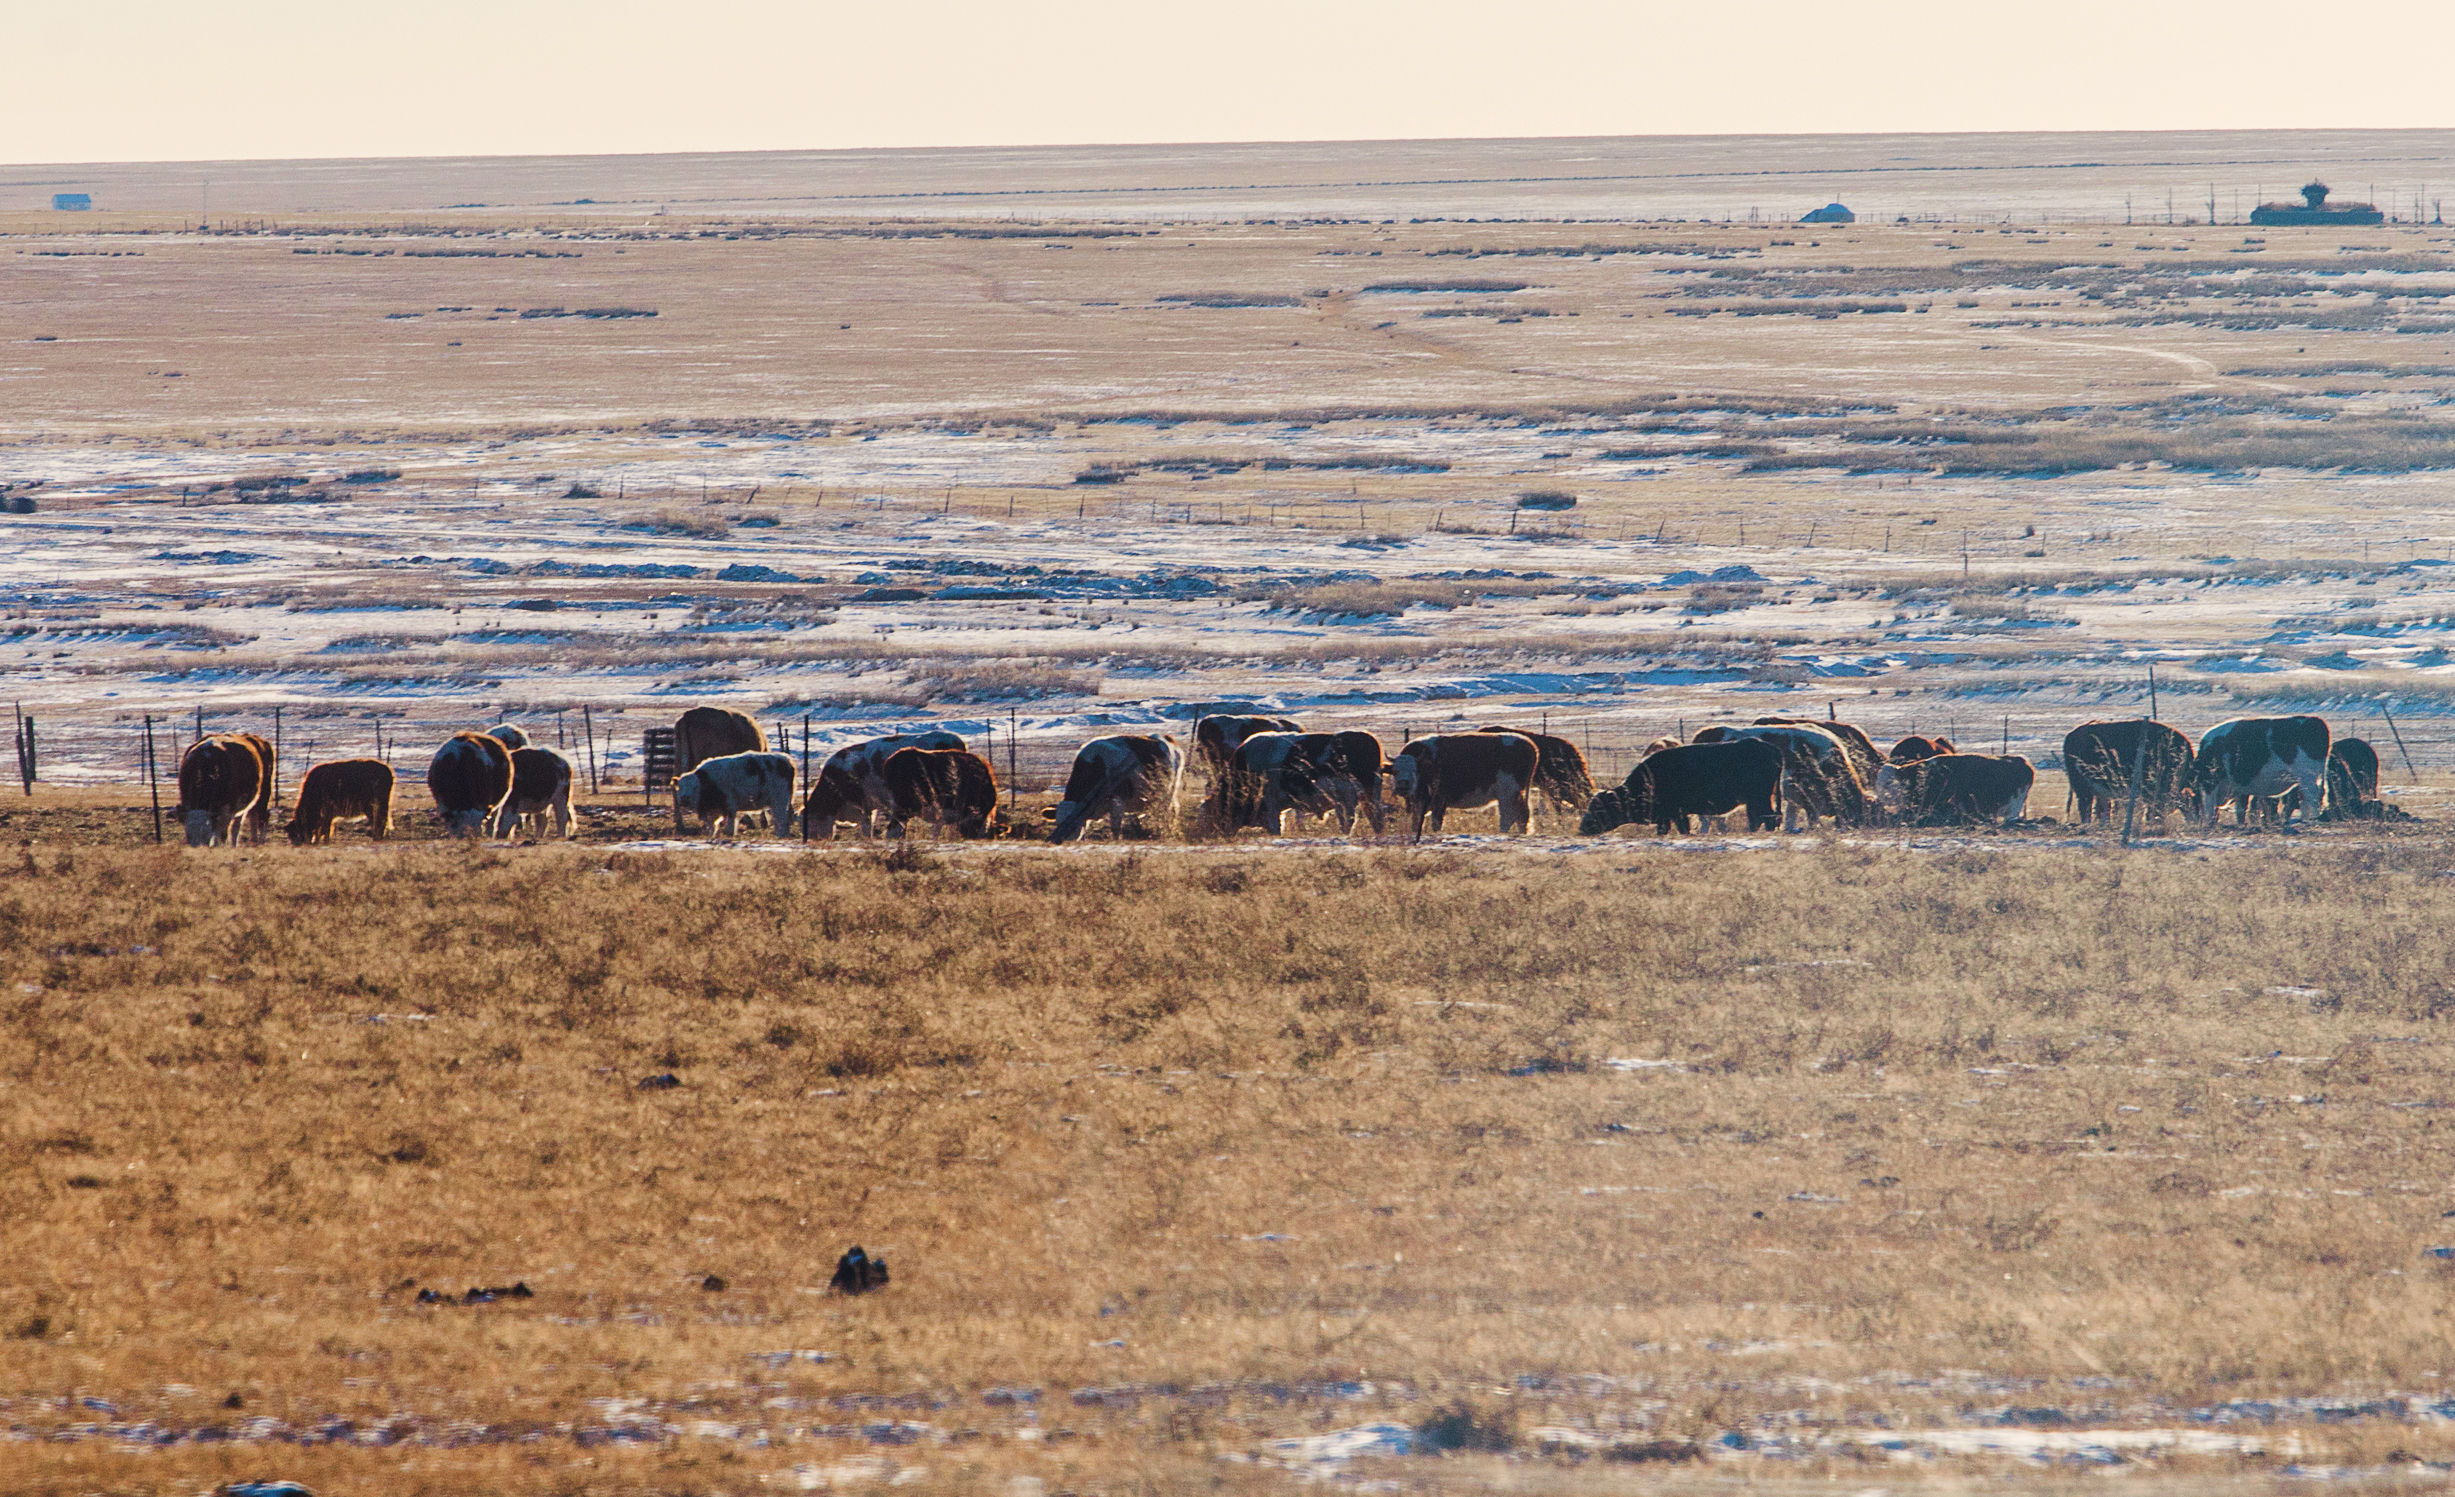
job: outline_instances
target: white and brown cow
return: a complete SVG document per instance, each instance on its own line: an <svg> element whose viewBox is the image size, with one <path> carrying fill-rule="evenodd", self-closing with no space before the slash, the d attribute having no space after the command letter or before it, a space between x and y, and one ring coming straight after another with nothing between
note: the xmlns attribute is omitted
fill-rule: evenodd
<svg viewBox="0 0 2455 1497"><path fill-rule="evenodd" d="M570 804L573 769L568 759L557 750L536 746L512 749L512 788L493 817L492 832L498 838L509 838L525 824L533 822L536 836L543 838L550 817L555 837L569 839L573 820Z"/></svg>
<svg viewBox="0 0 2455 1497"><path fill-rule="evenodd" d="M1529 793L1536 780L1540 753L1534 741L1516 733L1466 733L1429 736L1409 742L1391 762L1392 788L1407 808L1410 838L1420 841L1428 818L1434 835L1441 834L1446 811L1497 806L1501 833L1524 832L1530 823Z"/></svg>
<svg viewBox="0 0 2455 1497"><path fill-rule="evenodd" d="M765 733L754 719L735 710L708 706L698 706L685 710L675 723L676 775L689 772L708 759L769 749ZM682 831L684 808L677 802L675 808L675 831Z"/></svg>
<svg viewBox="0 0 2455 1497"><path fill-rule="evenodd" d="M753 751L707 759L675 781L676 806L697 816L703 830L728 840L738 834L742 816L754 812L767 813L772 830L782 836L791 825L793 812L794 764L789 754Z"/></svg>
<svg viewBox="0 0 2455 1497"><path fill-rule="evenodd" d="M1316 767L1305 752L1307 737L1321 736L1281 731L1250 733L1235 748L1225 772L1215 777L1207 815L1212 831L1229 837L1245 826L1259 827L1273 835L1285 835L1285 817L1290 810L1319 815L1336 815L1338 803L1316 783Z"/></svg>
<svg viewBox="0 0 2455 1497"><path fill-rule="evenodd" d="M491 736L465 730L452 736L432 757L427 772L428 786L450 836L478 838L512 789L511 752Z"/></svg>
<svg viewBox="0 0 2455 1497"><path fill-rule="evenodd" d="M263 758L245 735L214 735L195 742L183 756L179 768L180 808L188 847L235 846L247 818L263 798L267 779Z"/></svg>
<svg viewBox="0 0 2455 1497"><path fill-rule="evenodd" d="M365 819L371 839L382 840L389 835L391 802L395 787L395 773L388 764L374 758L322 762L311 766L299 788L292 818L284 829L294 846L330 842L334 825L341 820Z"/></svg>
<svg viewBox="0 0 2455 1497"><path fill-rule="evenodd" d="M1175 824L1185 757L1174 738L1157 735L1117 735L1094 739L1078 749L1060 801L1053 813L1050 841L1061 845L1079 838L1090 820L1106 816L1112 837L1121 836L1126 816L1164 809L1166 823Z"/></svg>
<svg viewBox="0 0 2455 1497"><path fill-rule="evenodd" d="M1196 757L1205 771L1214 781L1225 776L1231 769L1235 752L1248 737L1265 732L1301 732L1301 725L1293 719L1259 715L1222 715L1203 716L1196 719L1193 734Z"/></svg>
<svg viewBox="0 0 2455 1497"><path fill-rule="evenodd" d="M922 733L886 736L850 744L833 752L814 777L801 809L803 839L832 840L838 821L857 821L862 837L873 835L875 816L892 813L893 801L884 774L885 762L895 753L908 748L931 750L965 750L966 742L953 732L935 730Z"/></svg>
<svg viewBox="0 0 2455 1497"><path fill-rule="evenodd" d="M1536 743L1539 755L1537 787L1557 810L1582 812L1595 793L1590 771L1582 751L1569 739L1532 730L1504 725L1487 725L1477 731L1490 732L1514 732Z"/></svg>
<svg viewBox="0 0 2455 1497"><path fill-rule="evenodd" d="M1878 796L1891 816L1909 825L1963 824L1997 820L2007 824L2023 819L2035 778L2034 768L2025 757L1954 753L1933 756L1903 765L1886 764L1878 774Z"/></svg>
<svg viewBox="0 0 2455 1497"><path fill-rule="evenodd" d="M2202 735L2191 775L2203 822L2213 827L2227 802L2237 803L2237 824L2247 823L2253 798L2281 796L2295 786L2301 790L2299 809L2305 819L2323 813L2331 736L2327 723L2317 717L2243 718L2223 722Z"/></svg>

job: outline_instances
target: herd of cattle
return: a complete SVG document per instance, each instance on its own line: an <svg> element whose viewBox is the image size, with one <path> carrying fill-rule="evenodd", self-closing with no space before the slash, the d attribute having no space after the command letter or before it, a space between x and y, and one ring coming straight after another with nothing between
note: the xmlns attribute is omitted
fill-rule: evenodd
<svg viewBox="0 0 2455 1497"><path fill-rule="evenodd" d="M1348 834L1360 813L1378 835L1398 810L1412 839L1442 829L1446 812L1496 807L1502 833L1527 831L1535 795L1580 816L1583 835L1648 822L1663 834L1744 811L1748 831L1816 824L1933 826L2023 819L2036 775L2025 757L1960 753L1948 739L1910 736L1883 750L1851 723L1782 718L1705 728L1689 742L1657 739L1621 785L1596 791L1579 748L1561 737L1505 725L1415 738L1391 756L1370 732L1311 732L1283 717L1214 715L1195 720L1191 750L1209 785L1193 823L1204 836L1230 836L1249 826L1284 835L1291 817L1325 816ZM914 820L967 839L1040 832L1062 845L1104 818L1115 837L1131 823L1177 826L1189 755L1172 735L1114 735L1091 740L1077 752L1060 801L1029 829L1003 813L993 765L948 731L877 738L835 750L811 778L795 815L796 766L749 716L699 706L676 723L675 821L728 839L762 820L773 835L830 840L842 824L898 838ZM2238 818L2383 818L2376 753L2360 738L2333 739L2324 720L2306 717L2235 719L2212 728L2197 742L2150 718L2084 723L2064 738L2063 763L2079 821L2194 813L2212 825L2230 803ZM429 761L426 784L448 831L455 836L571 835L572 763L505 724L453 735ZM265 839L279 774L272 743L237 732L197 740L179 765L180 810L191 847ZM389 832L395 773L379 759L350 759L314 764L299 785L287 834L298 845L329 841L336 822L361 819L378 840Z"/></svg>

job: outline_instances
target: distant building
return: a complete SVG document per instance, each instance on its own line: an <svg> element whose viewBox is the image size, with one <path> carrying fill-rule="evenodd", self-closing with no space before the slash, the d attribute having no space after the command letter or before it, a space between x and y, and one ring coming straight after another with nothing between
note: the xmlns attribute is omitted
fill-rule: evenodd
<svg viewBox="0 0 2455 1497"><path fill-rule="evenodd" d="M89 211L92 207L91 195L83 192L53 194L51 201L52 209L60 211Z"/></svg>
<svg viewBox="0 0 2455 1497"><path fill-rule="evenodd" d="M2250 223L2263 226L2368 225L2383 223L2384 215L2374 206L2368 203L2331 205L2327 201L2329 189L2326 184L2314 181L2301 189L2303 203L2280 202L2261 204L2250 215Z"/></svg>
<svg viewBox="0 0 2455 1497"><path fill-rule="evenodd" d="M1854 223L1856 215L1842 203L1834 201L1803 216L1800 222L1804 224L1824 224L1828 223L1843 224Z"/></svg>

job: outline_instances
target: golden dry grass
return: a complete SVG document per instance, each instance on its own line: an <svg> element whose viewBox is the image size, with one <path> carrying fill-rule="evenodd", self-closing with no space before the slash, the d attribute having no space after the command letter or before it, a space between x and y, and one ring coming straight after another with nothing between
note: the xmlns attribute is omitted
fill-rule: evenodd
<svg viewBox="0 0 2455 1497"><path fill-rule="evenodd" d="M1628 1441L1788 1434L1808 1448L1782 1471L1850 1473L1852 1428L1948 1424L2009 1401L2164 1425L2225 1399L2435 1392L2447 1342L2447 1139L2438 1133L2454 945L2439 834L2190 854L1972 848L1945 856L1825 846L1761 855L1188 852L696 853L398 846L218 853L32 843L0 873L0 1323L0 1423L42 1432L99 1416L52 1400L89 1396L174 1427L387 1419L419 1443L387 1449L0 1443L0 1487L164 1492L276 1469L350 1491L751 1491L763 1476L879 1452L943 1485L999 1490L1016 1473L1077 1490L1277 1483L1272 1468L1222 1461L1285 1433L1464 1408L1509 1454L1382 1463L1408 1483L1588 1484L1539 1448L1548 1424ZM2298 1419L2205 1475L2447 1452L2439 1426ZM852 1241L890 1258L895 1285L858 1302L815 1293ZM519 1281L533 1301L420 1307L413 1293ZM628 1416L674 1427L644 1449L584 1444ZM898 1417L928 1424L917 1445L870 1448L856 1427ZM1037 1412L982 1400L1000 1386L1040 1389ZM1343 1378L1375 1391L1341 1399L1299 1385Z"/></svg>

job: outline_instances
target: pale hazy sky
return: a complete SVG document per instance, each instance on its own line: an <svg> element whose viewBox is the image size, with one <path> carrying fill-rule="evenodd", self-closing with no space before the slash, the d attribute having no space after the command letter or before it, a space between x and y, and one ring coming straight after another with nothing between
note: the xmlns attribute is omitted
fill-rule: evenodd
<svg viewBox="0 0 2455 1497"><path fill-rule="evenodd" d="M2444 0L2382 0L2343 8L2267 0L2078 0L2063 5L1981 0L1542 0L1472 5L1450 0L1263 0L1242 4L909 0L854 5L763 0L405 0L4 0L0 41L10 59L0 161L39 162L325 156L625 152L942 145L1640 134L2455 125L2442 70L2455 51L2455 7Z"/></svg>

